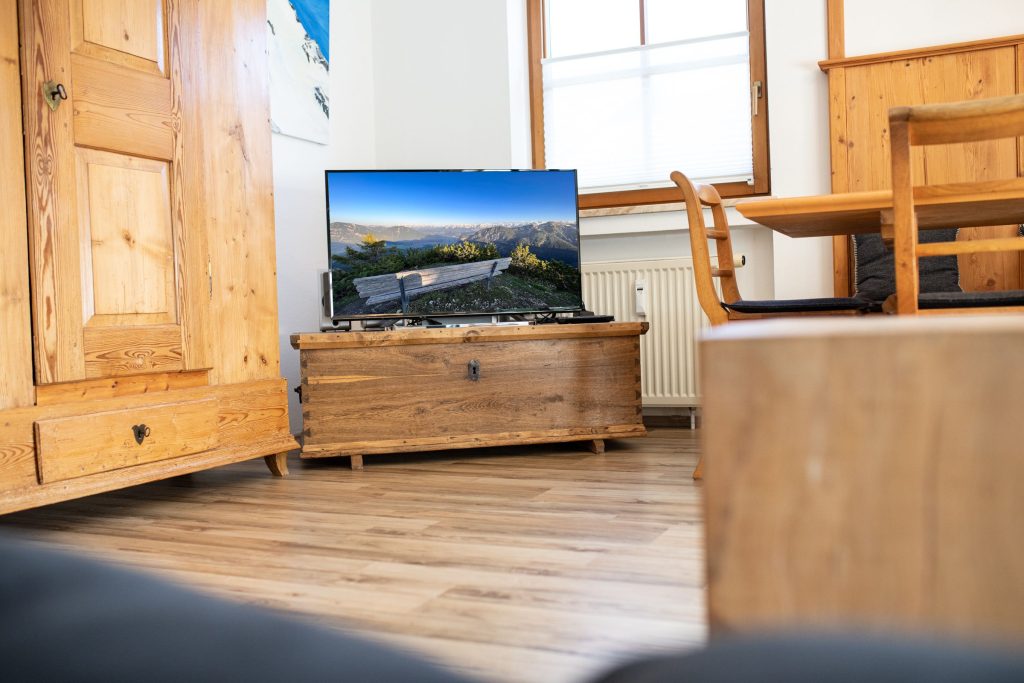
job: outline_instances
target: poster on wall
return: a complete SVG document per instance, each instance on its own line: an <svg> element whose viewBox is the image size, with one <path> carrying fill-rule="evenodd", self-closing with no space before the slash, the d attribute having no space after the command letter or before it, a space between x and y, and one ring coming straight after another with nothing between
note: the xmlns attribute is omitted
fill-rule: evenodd
<svg viewBox="0 0 1024 683"><path fill-rule="evenodd" d="M329 0L268 0L268 45L270 72L271 127L274 132L327 145L329 139Z"/></svg>

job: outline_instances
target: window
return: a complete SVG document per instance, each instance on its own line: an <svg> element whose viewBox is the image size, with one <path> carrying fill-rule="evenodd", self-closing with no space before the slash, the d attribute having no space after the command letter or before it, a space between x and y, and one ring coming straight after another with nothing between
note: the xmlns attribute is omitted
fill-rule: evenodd
<svg viewBox="0 0 1024 683"><path fill-rule="evenodd" d="M767 95L764 52L764 0L527 0L530 62L530 95L534 168L576 168L579 172L581 208L590 208L678 201L677 191L667 178L672 170L681 170L693 179L715 184L722 196L745 196L768 193Z"/></svg>

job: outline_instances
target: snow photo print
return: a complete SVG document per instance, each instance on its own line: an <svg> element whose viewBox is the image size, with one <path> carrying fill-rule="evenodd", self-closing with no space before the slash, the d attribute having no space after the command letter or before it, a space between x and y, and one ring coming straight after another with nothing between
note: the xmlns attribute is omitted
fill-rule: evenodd
<svg viewBox="0 0 1024 683"><path fill-rule="evenodd" d="M267 24L270 74L271 125L274 132L325 144L329 141L329 0L268 0Z"/></svg>

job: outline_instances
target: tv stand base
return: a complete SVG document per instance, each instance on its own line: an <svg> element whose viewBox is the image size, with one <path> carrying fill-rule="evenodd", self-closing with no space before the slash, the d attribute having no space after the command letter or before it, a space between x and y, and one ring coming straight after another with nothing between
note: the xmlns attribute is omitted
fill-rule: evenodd
<svg viewBox="0 0 1024 683"><path fill-rule="evenodd" d="M301 334L292 336L292 345L300 351L303 411L303 458L350 456L352 469L362 469L365 455L579 441L595 454L604 453L605 440L647 435L641 417L639 337L647 331L647 323L603 323L565 326L482 326L462 328L392 330L386 332Z"/></svg>

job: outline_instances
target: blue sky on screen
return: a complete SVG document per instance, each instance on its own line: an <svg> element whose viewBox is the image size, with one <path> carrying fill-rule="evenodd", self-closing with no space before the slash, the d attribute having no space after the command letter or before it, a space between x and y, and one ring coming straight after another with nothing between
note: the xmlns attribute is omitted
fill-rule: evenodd
<svg viewBox="0 0 1024 683"><path fill-rule="evenodd" d="M325 58L329 60L329 0L290 0L296 11L299 20L308 34L318 45Z"/></svg>
<svg viewBox="0 0 1024 683"><path fill-rule="evenodd" d="M372 225L437 225L556 221L576 222L576 185L573 171L493 171L459 172L346 171L330 173L328 177L330 221Z"/></svg>

